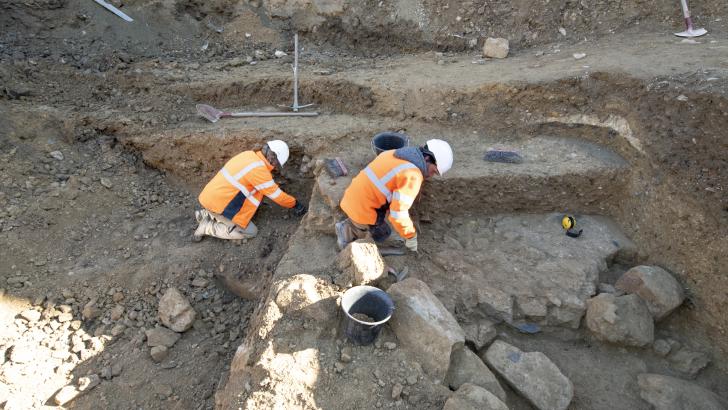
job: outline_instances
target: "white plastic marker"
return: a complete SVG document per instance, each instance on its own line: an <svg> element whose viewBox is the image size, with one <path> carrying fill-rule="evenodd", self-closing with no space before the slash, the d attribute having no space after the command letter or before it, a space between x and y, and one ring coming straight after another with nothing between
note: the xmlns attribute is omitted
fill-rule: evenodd
<svg viewBox="0 0 728 410"><path fill-rule="evenodd" d="M678 33L673 33L677 36L690 38L693 37L698 37L707 34L707 30L703 28L694 28L688 7L687 0L681 0L681 6L683 11L685 24L686 24L686 30Z"/></svg>
<svg viewBox="0 0 728 410"><path fill-rule="evenodd" d="M133 19L118 9L114 6L102 0L95 0L95 2L102 6L127 22L133 22Z"/></svg>

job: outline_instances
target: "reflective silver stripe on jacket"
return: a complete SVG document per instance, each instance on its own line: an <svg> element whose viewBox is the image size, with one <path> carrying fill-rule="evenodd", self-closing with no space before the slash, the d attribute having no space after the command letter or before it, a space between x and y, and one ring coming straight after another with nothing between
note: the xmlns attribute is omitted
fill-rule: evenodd
<svg viewBox="0 0 728 410"><path fill-rule="evenodd" d="M385 197L388 203L392 201L392 192L385 186L389 181L396 176L396 174L406 169L417 168L414 164L408 163L404 163L406 164L401 164L395 167L386 174L380 179L376 177L376 176L368 165L364 170L365 173L370 180L375 186Z"/></svg>
<svg viewBox="0 0 728 410"><path fill-rule="evenodd" d="M256 191L261 191L264 189L271 187L275 185L275 181L271 180L258 185L257 185L254 187Z"/></svg>
<svg viewBox="0 0 728 410"><path fill-rule="evenodd" d="M394 211L390 209L390 215L393 219L398 220L409 220L410 218L409 214L407 210L401 211Z"/></svg>
<svg viewBox="0 0 728 410"><path fill-rule="evenodd" d="M282 192L280 188L278 188L278 189L269 195L267 196L271 199L275 199L279 196L280 196Z"/></svg>
<svg viewBox="0 0 728 410"><path fill-rule="evenodd" d="M239 190L254 206L258 207L260 203L248 190L223 167L220 171L224 177L228 182Z"/></svg>
<svg viewBox="0 0 728 410"><path fill-rule="evenodd" d="M408 195L404 194L403 194L399 191L395 191L393 194L393 200L395 200L400 201L400 202L408 207L412 205L414 201L414 198Z"/></svg>
<svg viewBox="0 0 728 410"><path fill-rule="evenodd" d="M241 171L234 175L234 180L239 180L245 175L253 169L257 167L263 167L265 166L263 162L261 161L256 161L244 167Z"/></svg>

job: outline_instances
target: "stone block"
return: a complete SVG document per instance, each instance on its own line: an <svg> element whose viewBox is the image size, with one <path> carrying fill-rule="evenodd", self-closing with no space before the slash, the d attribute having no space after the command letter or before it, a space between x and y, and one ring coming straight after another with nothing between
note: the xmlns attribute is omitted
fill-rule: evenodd
<svg viewBox="0 0 728 410"><path fill-rule="evenodd" d="M646 302L649 310L652 314L655 320L658 321L666 317L675 309L682 304L685 297L683 288L675 278L667 271L657 266L643 266L634 267L628 271L619 279L615 285L616 288L626 293L636 294Z"/></svg>
<svg viewBox="0 0 728 410"><path fill-rule="evenodd" d="M485 353L485 359L489 366L502 377L518 392L540 410L563 410L567 409L573 397L573 384L547 356L540 352L524 352L519 349L500 340L496 340Z"/></svg>
<svg viewBox="0 0 728 410"><path fill-rule="evenodd" d="M634 294L617 297L611 294L603 293L587 301L586 325L598 339L612 343L641 347L652 344L654 337L654 325L652 316L643 300Z"/></svg>
<svg viewBox="0 0 728 410"><path fill-rule="evenodd" d="M453 350L449 369L445 381L448 386L453 390L457 390L462 386L468 383L484 388L496 396L501 400L506 401L506 394L495 376L491 371L476 354L472 352L469 348L462 346Z"/></svg>
<svg viewBox="0 0 728 410"><path fill-rule="evenodd" d="M189 329L194 321L196 316L196 312L191 305L188 300L184 297L180 291L174 288L169 288L162 297L159 302L159 317L162 324L176 332L183 332Z"/></svg>
<svg viewBox="0 0 728 410"><path fill-rule="evenodd" d="M487 38L483 47L483 54L485 57L502 59L507 57L509 52L509 41L504 38L491 38Z"/></svg>
<svg viewBox="0 0 728 410"><path fill-rule="evenodd" d="M387 290L395 304L395 311L389 323L398 339L401 347L410 351L430 376L438 380L444 380L449 367L451 354L454 348L461 347L464 343L465 338L462 330L455 319L424 282L410 277L401 282L394 284Z"/></svg>

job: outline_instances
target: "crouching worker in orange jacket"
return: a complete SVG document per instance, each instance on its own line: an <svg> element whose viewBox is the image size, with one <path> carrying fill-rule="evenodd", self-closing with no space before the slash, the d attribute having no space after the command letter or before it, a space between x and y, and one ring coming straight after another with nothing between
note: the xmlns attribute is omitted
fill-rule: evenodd
<svg viewBox="0 0 728 410"><path fill-rule="evenodd" d="M225 239L238 239L251 238L257 236L257 226L251 221L264 195L284 208L292 208L295 215L303 216L308 208L293 197L282 191L274 181L271 172L282 167L289 157L289 150L285 141L273 140L266 143L261 151L246 151L232 157L205 187L199 196L199 202L205 208L194 213L199 225L193 235L193 241L200 241L205 235Z"/></svg>
<svg viewBox="0 0 728 410"><path fill-rule="evenodd" d="M349 243L365 237L369 233L374 241L381 242L391 235L391 229L385 220L388 211L388 220L400 236L405 239L405 246L413 252L417 252L417 233L408 212L420 190L423 180L434 175L442 175L451 168L453 161L452 149L448 143L439 139L430 139L423 147L408 147L382 152L363 170L353 179L351 184L346 190L339 206L349 218L335 224L338 245L341 250Z"/></svg>

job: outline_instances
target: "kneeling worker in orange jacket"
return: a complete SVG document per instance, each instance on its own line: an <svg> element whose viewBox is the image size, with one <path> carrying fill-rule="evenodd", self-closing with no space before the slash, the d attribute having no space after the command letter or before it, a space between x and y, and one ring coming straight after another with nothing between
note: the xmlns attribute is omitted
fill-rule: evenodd
<svg viewBox="0 0 728 410"><path fill-rule="evenodd" d="M405 246L413 252L417 252L417 233L408 211L419 192L423 180L434 175L442 175L451 168L453 161L452 149L448 143L439 139L430 139L423 147L408 147L382 152L363 170L353 179L351 185L346 189L340 206L349 218L336 224L337 244L341 250L349 243L365 237L369 232L374 240L381 243L392 233L385 219L389 211L389 221L401 237L405 239Z"/></svg>
<svg viewBox="0 0 728 410"><path fill-rule="evenodd" d="M282 207L291 208L297 216L303 216L307 210L305 206L294 198L282 191L274 181L271 172L282 167L289 157L289 150L285 141L273 140L266 143L261 151L245 151L230 159L205 187L199 196L199 202L205 209L194 212L199 225L193 235L193 240L198 241L206 235L224 239L238 239L251 238L257 236L257 226L251 221L264 195Z"/></svg>

